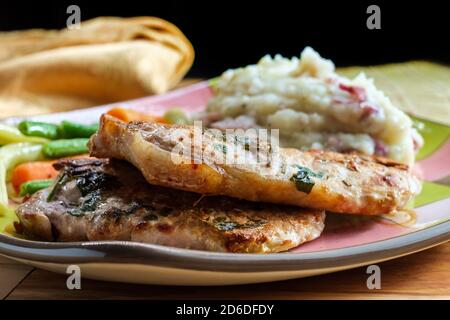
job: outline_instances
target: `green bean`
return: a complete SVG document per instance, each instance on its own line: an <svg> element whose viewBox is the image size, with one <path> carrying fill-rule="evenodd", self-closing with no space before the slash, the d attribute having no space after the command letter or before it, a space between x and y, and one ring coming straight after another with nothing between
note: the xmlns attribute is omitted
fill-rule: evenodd
<svg viewBox="0 0 450 320"><path fill-rule="evenodd" d="M23 121L19 123L18 128L21 132L23 134L27 136L31 136L40 137L51 139L57 139L59 134L59 130L57 125L49 123L40 122L32 121Z"/></svg>
<svg viewBox="0 0 450 320"><path fill-rule="evenodd" d="M22 134L18 128L2 124L0 124L0 145L5 145L10 143L29 142L44 143L48 141L47 139L41 137L37 137L27 136L23 134Z"/></svg>
<svg viewBox="0 0 450 320"><path fill-rule="evenodd" d="M68 121L63 121L60 125L60 132L61 138L88 138L95 133L98 129L99 125L97 124L86 125L82 124L75 123Z"/></svg>
<svg viewBox="0 0 450 320"><path fill-rule="evenodd" d="M49 187L55 181L51 179L48 179L44 180L35 180L26 182L20 185L20 196L31 195L40 190Z"/></svg>
<svg viewBox="0 0 450 320"><path fill-rule="evenodd" d="M51 158L58 158L75 155L86 153L88 152L88 148L87 144L89 139L87 138L77 138L75 139L65 139L55 140L51 141L44 145L43 149L43 153L46 157Z"/></svg>
<svg viewBox="0 0 450 320"><path fill-rule="evenodd" d="M182 125L185 124L189 124L192 122L191 121L188 117L185 112L178 108L172 108L165 112L164 117L163 115L164 120L170 124L178 124Z"/></svg>

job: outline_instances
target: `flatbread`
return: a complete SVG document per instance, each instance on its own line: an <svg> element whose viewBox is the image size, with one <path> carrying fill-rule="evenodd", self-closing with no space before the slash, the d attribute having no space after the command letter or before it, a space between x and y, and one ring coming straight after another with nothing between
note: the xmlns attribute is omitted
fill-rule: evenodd
<svg viewBox="0 0 450 320"><path fill-rule="evenodd" d="M194 51L191 44L178 28L164 20L152 17L122 18L103 17L82 22L80 30L34 30L7 32L0 32L0 101L0 118L12 116L41 114L65 111L131 99L153 94L163 93L172 88L179 82L191 66L194 58Z"/></svg>

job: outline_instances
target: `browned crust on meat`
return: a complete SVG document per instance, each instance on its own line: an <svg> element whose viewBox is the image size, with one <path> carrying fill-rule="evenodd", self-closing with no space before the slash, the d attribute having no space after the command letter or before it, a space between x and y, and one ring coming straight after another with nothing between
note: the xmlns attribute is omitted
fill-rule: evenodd
<svg viewBox="0 0 450 320"><path fill-rule="evenodd" d="M405 206L421 189L420 181L409 171L408 166L383 158L322 151L311 151L305 152L295 149L280 149L280 167L262 165L254 166L247 165L221 164L216 161L215 154L203 154L200 165L192 166L192 158L184 158L178 164L172 161L173 147L177 142L173 137L178 129L184 130L186 137L193 134L194 128L187 126L171 126L154 123L135 122L127 124L107 115L102 115L99 132L90 139L90 151L93 156L118 158L129 161L141 171L149 183L204 194L224 195L254 201L285 204L343 213L374 215L390 213ZM291 179L298 166L322 173L323 178L314 178L314 186L309 193L298 189ZM218 140L203 137L203 143L200 147L203 151L207 146L216 144ZM187 142L182 141L183 149L192 148ZM262 145L260 149L268 146Z"/></svg>
<svg viewBox="0 0 450 320"><path fill-rule="evenodd" d="M331 161L348 165L350 162L354 162L355 160L360 163L364 163L365 166L370 165L370 163L377 163L387 167L391 167L400 170L405 171L409 171L410 167L406 164L400 163L388 158L378 156L374 156L366 155L360 153L354 152L344 153L346 154L340 153L332 152L321 150L311 150L306 152L314 155L318 160L326 158Z"/></svg>
<svg viewBox="0 0 450 320"><path fill-rule="evenodd" d="M17 209L22 228L30 235L46 241L82 241L117 240L134 241L203 250L232 252L263 253L284 251L318 237L323 230L325 214L321 211L315 211L293 207L254 203L226 197L211 196L201 197L198 194L149 185L135 168L125 162L107 160L78 159L60 161L54 165L65 173L105 172L116 177L120 182L112 190L106 191L100 207L84 214L75 216L69 213L73 208L63 205L65 198L60 197L50 202L46 201L51 188L39 191ZM136 204L136 209L128 210L130 204Z"/></svg>

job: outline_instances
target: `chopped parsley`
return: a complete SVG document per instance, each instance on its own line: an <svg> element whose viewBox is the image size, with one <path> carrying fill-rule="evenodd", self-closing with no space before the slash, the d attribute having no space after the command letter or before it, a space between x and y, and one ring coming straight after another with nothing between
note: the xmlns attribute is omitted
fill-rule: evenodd
<svg viewBox="0 0 450 320"><path fill-rule="evenodd" d="M307 194L309 194L315 184L314 179L313 181L312 177L318 178L322 178L323 174L319 172L318 174L314 172L308 168L301 166L297 165L298 170L290 179L290 181L294 182L295 185L297 189L298 190Z"/></svg>
<svg viewBox="0 0 450 320"><path fill-rule="evenodd" d="M77 176L76 179L76 183L77 187L81 193L82 196L85 196L94 191L100 189L106 185L111 178L110 176L102 172L90 171L84 173Z"/></svg>
<svg viewBox="0 0 450 320"><path fill-rule="evenodd" d="M224 217L219 217L215 219L214 219L213 223L216 228L221 231L229 231L235 229L239 225L238 223L234 221L228 220Z"/></svg>
<svg viewBox="0 0 450 320"><path fill-rule="evenodd" d="M222 152L223 154L227 154L227 146L222 144L216 144L214 147L216 150Z"/></svg>
<svg viewBox="0 0 450 320"><path fill-rule="evenodd" d="M64 173L61 175L60 175L53 188L49 194L46 200L48 202L52 201L61 188L70 180L68 176Z"/></svg>
<svg viewBox="0 0 450 320"><path fill-rule="evenodd" d="M236 143L240 143L244 145L244 149L247 151L251 150L250 149L250 141L249 137L245 136L241 137L242 136L235 136L235 141Z"/></svg>
<svg viewBox="0 0 450 320"><path fill-rule="evenodd" d="M84 212L90 211L94 211L96 208L101 198L101 194L100 190L95 190L95 191L89 194L85 197L82 205L80 209Z"/></svg>
<svg viewBox="0 0 450 320"><path fill-rule="evenodd" d="M69 169L60 175L53 187L47 198L47 202L53 201L63 186L70 181L76 180L75 181L78 189L83 197L84 197L95 191L103 189L107 187L112 187L115 182L115 178L114 177L102 172L90 171L86 171L78 173L71 172Z"/></svg>
<svg viewBox="0 0 450 320"><path fill-rule="evenodd" d="M246 223L242 224L224 217L218 217L213 220L213 224L215 228L221 231L230 231L236 229L240 229L255 228L260 227L267 223L268 222L262 219L249 219Z"/></svg>

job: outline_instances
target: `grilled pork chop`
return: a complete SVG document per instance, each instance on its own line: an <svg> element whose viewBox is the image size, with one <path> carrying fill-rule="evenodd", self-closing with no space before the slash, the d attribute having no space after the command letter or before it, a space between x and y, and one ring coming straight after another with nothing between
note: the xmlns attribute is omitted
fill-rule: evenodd
<svg viewBox="0 0 450 320"><path fill-rule="evenodd" d="M202 197L194 193L149 185L137 169L127 163L116 160L77 159L60 161L54 166L61 171L56 183L52 187L39 191L16 210L22 227L27 234L47 241L126 240L179 247L215 251L253 253L267 253L284 251L316 238L320 235L324 227L325 213L292 207L255 203L224 197Z"/></svg>
<svg viewBox="0 0 450 320"><path fill-rule="evenodd" d="M416 177L411 174L407 166L387 159L360 155L318 151L303 152L296 149L273 148L272 144L254 136L226 135L219 135L195 129L191 126L173 126L155 123L132 122L127 124L109 115L102 115L100 129L90 140L90 151L93 156L104 158L108 157L128 160L140 170L149 183L169 187L205 194L225 195L248 200L294 205L342 213L365 214L372 215L389 213L405 206L410 199L420 191L420 183ZM232 149L232 159L242 159L241 154L251 161L236 163L227 160L231 153ZM261 162L253 161L256 159L269 159Z"/></svg>

